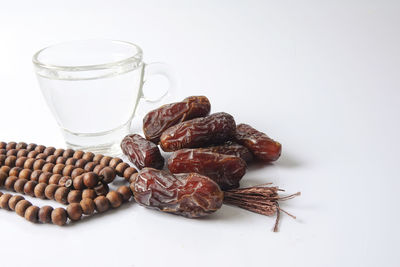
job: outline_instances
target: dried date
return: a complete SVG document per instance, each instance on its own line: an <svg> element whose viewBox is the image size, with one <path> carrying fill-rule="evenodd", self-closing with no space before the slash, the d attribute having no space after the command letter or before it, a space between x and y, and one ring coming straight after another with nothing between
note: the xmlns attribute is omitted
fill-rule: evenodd
<svg viewBox="0 0 400 267"><path fill-rule="evenodd" d="M132 191L136 202L146 207L191 218L201 217L216 211L222 206L224 195L218 185L209 178L196 173L173 175L164 171L160 171L152 168L144 168L138 174L136 178L130 185Z"/></svg>
<svg viewBox="0 0 400 267"><path fill-rule="evenodd" d="M247 147L253 154L256 158L262 161L268 162L277 160L281 154L281 145L279 142L275 141L266 135L266 134L255 129L249 125L245 124L239 124L236 129L236 133L235 138L238 143L243 145Z"/></svg>
<svg viewBox="0 0 400 267"><path fill-rule="evenodd" d="M246 172L246 162L242 159L235 156L216 153L206 151L202 151L202 149L184 149L173 152L168 161L168 168L173 173L188 173L195 172L207 176L216 182L222 190L226 190L240 187L239 186L239 182Z"/></svg>
<svg viewBox="0 0 400 267"><path fill-rule="evenodd" d="M200 151L218 153L227 155L231 155L239 157L248 163L249 163L253 160L253 156L249 149L242 145L229 141L222 145L208 147L204 148L200 148Z"/></svg>
<svg viewBox="0 0 400 267"><path fill-rule="evenodd" d="M192 96L184 99L183 101L164 105L157 109L151 111L144 117L143 122L143 131L146 138L147 139L155 143L159 142L162 132L168 128L178 123L195 118L207 116L209 114L211 107L209 100L204 96Z"/></svg>
<svg viewBox="0 0 400 267"><path fill-rule="evenodd" d="M197 118L174 125L162 133L160 140L160 146L165 151L175 151L184 148L195 148L224 143L234 137L236 126L234 118L229 114L222 112L216 113L203 118Z"/></svg>
<svg viewBox="0 0 400 267"><path fill-rule="evenodd" d="M121 147L124 154L127 155L131 162L139 169L146 167L150 167L160 169L164 166L164 159L160 153L158 146L137 134L132 134L126 136L121 143Z"/></svg>

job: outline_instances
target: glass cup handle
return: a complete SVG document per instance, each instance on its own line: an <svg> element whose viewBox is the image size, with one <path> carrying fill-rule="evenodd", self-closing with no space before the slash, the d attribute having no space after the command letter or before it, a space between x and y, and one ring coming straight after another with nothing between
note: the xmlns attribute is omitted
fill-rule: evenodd
<svg viewBox="0 0 400 267"><path fill-rule="evenodd" d="M176 79L174 73L171 69L167 64L163 63L155 62L157 63L151 63L149 64L143 63L141 74L140 85L137 100L134 111L131 118L133 120L133 124L131 120L131 125L130 132L139 132L142 127L142 122L143 118L148 112L161 106L162 101L168 102L167 101L173 102L173 97L175 93L176 83ZM143 88L146 88L146 81L153 77L158 75L166 78L168 82L168 87L163 93L156 96L151 97L143 92Z"/></svg>
<svg viewBox="0 0 400 267"><path fill-rule="evenodd" d="M157 108L160 104L160 102L174 95L176 85L176 81L175 76L173 72L169 66L164 63L156 62L154 63L144 64L143 69L142 75L141 94L142 103L140 103L141 109L143 112L147 112L151 109ZM150 97L143 92L143 87L145 87L147 80L151 79L151 77L156 75L164 76L168 81L168 88L164 91L162 95L154 96Z"/></svg>

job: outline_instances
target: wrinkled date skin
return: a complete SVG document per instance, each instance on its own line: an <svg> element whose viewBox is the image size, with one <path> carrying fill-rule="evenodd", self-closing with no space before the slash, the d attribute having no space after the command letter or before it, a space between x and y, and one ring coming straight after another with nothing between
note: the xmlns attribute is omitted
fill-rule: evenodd
<svg viewBox="0 0 400 267"><path fill-rule="evenodd" d="M200 148L200 151L206 152L221 153L219 154L231 155L239 157L244 160L248 164L253 160L253 156L249 149L242 145L229 141L222 145L208 147L204 148Z"/></svg>
<svg viewBox="0 0 400 267"><path fill-rule="evenodd" d="M141 169L145 167L150 167L160 169L164 166L164 159L161 155L158 146L137 134L133 134L125 136L121 143L121 147L124 154L129 157L130 161L138 168Z"/></svg>
<svg viewBox="0 0 400 267"><path fill-rule="evenodd" d="M205 146L220 144L233 138L236 130L236 126L234 118L229 114L222 112L216 113L203 118L198 118L183 122L173 126L164 131L160 139L160 146L165 151L175 151L184 148L190 148L207 147Z"/></svg>
<svg viewBox="0 0 400 267"><path fill-rule="evenodd" d="M135 180L131 183L130 187L134 195L136 202L146 207L191 218L195 218L204 216L214 212L222 206L223 202L223 193L217 184L209 178L196 173L174 175L164 171L160 171L152 168L144 168L138 174Z"/></svg>
<svg viewBox="0 0 400 267"><path fill-rule="evenodd" d="M246 162L240 158L235 156L203 151L200 149L184 149L173 152L168 161L168 168L173 173L184 173L195 172L206 176L212 179L220 186L222 190L226 190L240 187L239 186L239 182L246 172Z"/></svg>
<svg viewBox="0 0 400 267"><path fill-rule="evenodd" d="M168 128L178 123L195 118L207 116L209 114L211 107L209 100L204 96L193 96L185 98L182 102L173 103L161 106L160 108L151 111L144 117L143 122L143 131L146 138L147 139L155 143L159 142L162 132Z"/></svg>
<svg viewBox="0 0 400 267"><path fill-rule="evenodd" d="M261 132L246 124L239 124L236 130L236 134L235 138L238 143L243 145L247 147L253 154L256 158L262 161L268 162L277 160L281 154L281 144L268 137L265 133Z"/></svg>

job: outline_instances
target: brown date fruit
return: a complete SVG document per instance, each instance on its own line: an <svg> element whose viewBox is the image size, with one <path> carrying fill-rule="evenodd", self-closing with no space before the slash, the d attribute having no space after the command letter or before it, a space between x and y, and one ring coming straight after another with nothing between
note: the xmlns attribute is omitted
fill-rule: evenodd
<svg viewBox="0 0 400 267"><path fill-rule="evenodd" d="M216 183L207 177L196 173L174 175L167 172L158 170L151 168L144 168L139 173L136 179L130 186L135 199L139 204L149 208L184 216L191 218L195 218L204 216L216 211L220 208L223 202L224 194Z"/></svg>
<svg viewBox="0 0 400 267"><path fill-rule="evenodd" d="M256 159L267 162L273 161L277 160L280 156L282 147L280 143L275 141L267 136L266 134L255 129L249 125L245 124L239 124L236 129L236 133L235 138L238 143L245 146L252 152Z"/></svg>
<svg viewBox="0 0 400 267"><path fill-rule="evenodd" d="M191 96L184 99L183 101L164 105L156 109L151 111L144 117L143 122L143 131L146 139L151 141L155 143L159 142L162 132L168 128L178 123L195 118L207 116L209 114L211 107L209 100L204 96Z"/></svg>
<svg viewBox="0 0 400 267"><path fill-rule="evenodd" d="M150 167L158 169L162 168L164 164L164 159L161 155L158 146L137 134L132 134L126 136L121 143L121 147L123 152L138 169L141 169L145 167Z"/></svg>
<svg viewBox="0 0 400 267"><path fill-rule="evenodd" d="M240 158L235 156L203 151L200 149L184 149L173 152L168 161L168 167L171 173L190 173L192 172L207 176L217 183L222 190L226 190L240 187L239 186L239 182L246 172L246 162Z"/></svg>
<svg viewBox="0 0 400 267"><path fill-rule="evenodd" d="M177 124L164 131L160 139L160 145L163 150L168 152L171 151L175 151L184 148L194 148L203 147L216 144L221 144L233 138L236 130L236 126L234 118L229 114L222 112L216 113L203 118L197 118Z"/></svg>
<svg viewBox="0 0 400 267"><path fill-rule="evenodd" d="M200 148L200 151L206 152L210 152L228 155L231 155L239 157L248 163L249 163L253 160L253 156L249 149L242 145L238 144L234 142L229 141L221 145L207 147L205 148Z"/></svg>

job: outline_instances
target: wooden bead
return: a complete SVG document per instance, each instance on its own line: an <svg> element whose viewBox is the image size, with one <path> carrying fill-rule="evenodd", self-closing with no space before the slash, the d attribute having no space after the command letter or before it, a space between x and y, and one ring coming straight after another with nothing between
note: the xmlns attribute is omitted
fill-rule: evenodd
<svg viewBox="0 0 400 267"><path fill-rule="evenodd" d="M137 172L137 170L136 169L132 167L129 167L124 171L123 176L124 178L128 180L132 174Z"/></svg>
<svg viewBox="0 0 400 267"><path fill-rule="evenodd" d="M6 151L6 156L17 156L18 150L14 149L11 149L7 151L6 149L7 153Z"/></svg>
<svg viewBox="0 0 400 267"><path fill-rule="evenodd" d="M76 158L68 158L67 160L66 158L65 165L71 165L75 166L75 164L77 160Z"/></svg>
<svg viewBox="0 0 400 267"><path fill-rule="evenodd" d="M84 189L82 192L82 199L88 198L93 199L97 197L97 196L96 192L92 189Z"/></svg>
<svg viewBox="0 0 400 267"><path fill-rule="evenodd" d="M38 216L39 222L44 223L51 223L51 214L53 210L54 209L50 206L44 206L39 209Z"/></svg>
<svg viewBox="0 0 400 267"><path fill-rule="evenodd" d="M105 183L101 183L100 181L99 185L97 185L94 189L97 195L100 196L100 195L104 196L109 192L109 188L107 184Z"/></svg>
<svg viewBox="0 0 400 267"><path fill-rule="evenodd" d="M58 185L59 182L62 177L62 175L60 174L54 174L49 178L49 182L47 183L51 184L54 184Z"/></svg>
<svg viewBox="0 0 400 267"><path fill-rule="evenodd" d="M27 157L22 157L22 156L18 158L17 159L15 164L18 168L19 167L23 168L26 160L27 160Z"/></svg>
<svg viewBox="0 0 400 267"><path fill-rule="evenodd" d="M17 144L16 142L8 142L6 146L6 150L15 149L15 148Z"/></svg>
<svg viewBox="0 0 400 267"><path fill-rule="evenodd" d="M71 175L71 179L72 177L73 179L78 176L84 173L85 173L84 169L80 168L76 168L72 171Z"/></svg>
<svg viewBox="0 0 400 267"><path fill-rule="evenodd" d="M106 183L110 183L115 179L116 175L115 170L113 168L109 167L104 167L100 172L99 174L102 178L102 182L103 181Z"/></svg>
<svg viewBox="0 0 400 267"><path fill-rule="evenodd" d="M40 183L36 185L34 189L34 193L35 197L39 198L44 199L46 198L45 194L45 190L47 186L48 185L44 183Z"/></svg>
<svg viewBox="0 0 400 267"><path fill-rule="evenodd" d="M122 203L123 199L121 194L115 191L110 191L106 196L106 197L109 201L111 206L114 208L118 208Z"/></svg>
<svg viewBox="0 0 400 267"><path fill-rule="evenodd" d="M42 145L37 145L39 146L36 146L34 150L39 153L43 153L46 148L46 147Z"/></svg>
<svg viewBox="0 0 400 267"><path fill-rule="evenodd" d="M30 180L37 181L38 181L43 172L42 170L34 170L31 175Z"/></svg>
<svg viewBox="0 0 400 267"><path fill-rule="evenodd" d="M104 196L99 196L95 198L94 201L97 212L101 213L106 211L110 208L110 204L108 199Z"/></svg>
<svg viewBox="0 0 400 267"><path fill-rule="evenodd" d="M15 166L16 158L17 160L16 156L9 156L5 159L4 163L6 166L13 167Z"/></svg>
<svg viewBox="0 0 400 267"><path fill-rule="evenodd" d="M41 159L37 159L37 161L36 159L33 165L33 170L41 170L46 163L45 160Z"/></svg>
<svg viewBox="0 0 400 267"><path fill-rule="evenodd" d="M80 204L78 203L72 203L67 206L67 213L69 218L73 221L78 221L81 217L83 212Z"/></svg>
<svg viewBox="0 0 400 267"><path fill-rule="evenodd" d="M14 176L18 177L19 176L19 172L23 169L19 167L14 167L10 169L9 176Z"/></svg>
<svg viewBox="0 0 400 267"><path fill-rule="evenodd" d="M52 154L57 158L63 155L63 154L65 150L63 149L56 149L54 153Z"/></svg>
<svg viewBox="0 0 400 267"><path fill-rule="evenodd" d="M65 187L59 187L56 191L54 197L54 199L58 202L63 204L67 204L67 199L69 191L69 189Z"/></svg>
<svg viewBox="0 0 400 267"><path fill-rule="evenodd" d="M52 147L47 147L44 151L43 153L47 155L47 156L52 155L53 155L54 151L55 153L56 148Z"/></svg>
<svg viewBox="0 0 400 267"><path fill-rule="evenodd" d="M82 209L83 213L83 214L88 215L92 215L94 213L95 207L95 203L93 199L88 198L84 198L80 201L80 205Z"/></svg>
<svg viewBox="0 0 400 267"><path fill-rule="evenodd" d="M51 177L53 174L50 172L43 172L39 177L38 182L41 183L49 184L49 181Z"/></svg>
<svg viewBox="0 0 400 267"><path fill-rule="evenodd" d="M79 203L81 201L82 197L82 191L78 190L72 190L68 193L67 202L70 203Z"/></svg>
<svg viewBox="0 0 400 267"><path fill-rule="evenodd" d="M18 177L22 179L28 179L26 180L30 179L31 175L33 171L29 169L22 169L19 173Z"/></svg>
<svg viewBox="0 0 400 267"><path fill-rule="evenodd" d="M93 188L98 184L99 180L99 176L93 172L90 172L83 174L83 181L84 185L88 188Z"/></svg>
<svg viewBox="0 0 400 267"><path fill-rule="evenodd" d="M25 157L28 155L29 151L25 149L20 149L22 150L19 150L16 156L18 157L16 158Z"/></svg>
<svg viewBox="0 0 400 267"><path fill-rule="evenodd" d="M67 160L68 159L61 156L57 158L56 163L57 164L65 164Z"/></svg>
<svg viewBox="0 0 400 267"><path fill-rule="evenodd" d="M56 164L54 167L52 172L55 174L62 174L63 170L65 166L64 164L58 163L60 164Z"/></svg>
<svg viewBox="0 0 400 267"><path fill-rule="evenodd" d="M37 145L38 144L32 143L28 144L28 145L26 149L29 151L31 151L35 149Z"/></svg>
<svg viewBox="0 0 400 267"><path fill-rule="evenodd" d="M53 155L50 155L44 160L48 163L56 164L57 157Z"/></svg>
<svg viewBox="0 0 400 267"><path fill-rule="evenodd" d="M56 164L51 163L47 163L49 162L45 163L42 169L43 172L52 172L55 165Z"/></svg>
<svg viewBox="0 0 400 267"><path fill-rule="evenodd" d="M19 216L24 217L26 209L33 204L25 199L20 201L16 204L15 209L16 212Z"/></svg>
<svg viewBox="0 0 400 267"><path fill-rule="evenodd" d="M24 188L24 193L31 196L34 196L34 189L38 183L36 181L32 181L32 180L25 183Z"/></svg>
<svg viewBox="0 0 400 267"><path fill-rule="evenodd" d="M31 205L33 206L28 207L25 212L25 216L24 214L25 219L31 222L36 223L38 222L38 219L39 207L35 206Z"/></svg>
<svg viewBox="0 0 400 267"><path fill-rule="evenodd" d="M101 154L96 154L93 159L92 161L95 162L100 163L101 160L104 156Z"/></svg>
<svg viewBox="0 0 400 267"><path fill-rule="evenodd" d="M81 159L83 156L85 152L81 150L79 150L75 151L75 153L73 154L73 158L77 159Z"/></svg>
<svg viewBox="0 0 400 267"><path fill-rule="evenodd" d="M124 171L129 167L130 167L128 163L124 162L122 162L118 164L115 169L117 175L119 176L123 176Z"/></svg>
<svg viewBox="0 0 400 267"><path fill-rule="evenodd" d="M78 159L75 164L76 167L81 168L83 169L87 162L86 160L82 159Z"/></svg>
<svg viewBox="0 0 400 267"><path fill-rule="evenodd" d="M23 198L25 197L23 197L19 195L15 195L13 196L9 199L8 203L10 210L13 210L14 211L18 202L25 199Z"/></svg>
<svg viewBox="0 0 400 267"><path fill-rule="evenodd" d="M72 187L73 183L73 180L68 176L62 176L58 183L59 187L60 186L68 188Z"/></svg>
<svg viewBox="0 0 400 267"><path fill-rule="evenodd" d="M93 162L89 162L85 164L84 169L86 172L90 172L94 170L93 169L97 166L97 163Z"/></svg>
<svg viewBox="0 0 400 267"><path fill-rule="evenodd" d="M0 155L0 165L4 165L5 163L6 157L7 159L6 155L2 155L4 154Z"/></svg>
<svg viewBox="0 0 400 267"><path fill-rule="evenodd" d="M10 176L5 180L5 184L4 185L7 190L12 190L12 191L14 190L14 186L15 182L19 179L15 176Z"/></svg>
<svg viewBox="0 0 400 267"><path fill-rule="evenodd" d="M25 184L29 181L26 179L19 178L19 180L18 178L14 184L14 190L19 193L24 193L24 188Z"/></svg>
<svg viewBox="0 0 400 267"><path fill-rule="evenodd" d="M3 209L10 210L9 204L8 203L9 201L12 196L11 194L6 193L4 194L0 197L0 207Z"/></svg>
<svg viewBox="0 0 400 267"><path fill-rule="evenodd" d="M0 170L4 172L8 175L9 172L11 168L8 166L2 166L1 165Z"/></svg>
<svg viewBox="0 0 400 267"><path fill-rule="evenodd" d="M7 143L5 142L0 142L0 147L1 149L5 149L7 145Z"/></svg>
<svg viewBox="0 0 400 267"><path fill-rule="evenodd" d="M73 185L74 189L81 190L83 190L85 187L83 180L83 175L80 175L76 177L73 180Z"/></svg>
<svg viewBox="0 0 400 267"><path fill-rule="evenodd" d="M100 164L104 166L108 166L110 162L112 159L113 158L109 156L105 156L101 159Z"/></svg>
<svg viewBox="0 0 400 267"><path fill-rule="evenodd" d="M35 158L36 159L41 159L45 160L47 157L47 155L43 153L39 153Z"/></svg>
<svg viewBox="0 0 400 267"><path fill-rule="evenodd" d="M30 151L27 155L28 158L36 158L36 157L39 153L37 151L33 150L34 151Z"/></svg>
<svg viewBox="0 0 400 267"><path fill-rule="evenodd" d="M24 142L20 142L16 144L16 149L26 149L28 145L26 145L28 144Z"/></svg>
<svg viewBox="0 0 400 267"><path fill-rule="evenodd" d="M51 216L52 223L60 226L65 225L67 221L67 213L65 209L63 208L57 208L52 211Z"/></svg>
<svg viewBox="0 0 400 267"><path fill-rule="evenodd" d="M93 170L94 173L99 174L100 172L105 166L98 164L98 166L97 164Z"/></svg>
<svg viewBox="0 0 400 267"><path fill-rule="evenodd" d="M24 164L24 168L29 169L33 169L33 165L35 161L35 159L33 158L27 158Z"/></svg>
<svg viewBox="0 0 400 267"><path fill-rule="evenodd" d="M66 149L63 154L63 157L68 158L72 157L74 155L75 151L71 149Z"/></svg>
<svg viewBox="0 0 400 267"><path fill-rule="evenodd" d="M58 189L58 185L52 184L50 184L46 186L45 191L45 195L47 199L54 199L54 195L56 190Z"/></svg>
<svg viewBox="0 0 400 267"><path fill-rule="evenodd" d="M123 201L129 201L129 200L132 196L132 192L128 186L124 185L122 186L120 186L117 190L118 193L120 193L123 199Z"/></svg>
<svg viewBox="0 0 400 267"><path fill-rule="evenodd" d="M71 176L73 171L76 167L72 165L66 165L63 170L62 175L65 176Z"/></svg>
<svg viewBox="0 0 400 267"><path fill-rule="evenodd" d="M8 177L8 174L5 172L1 170L0 171L0 187L4 186L5 181Z"/></svg>
<svg viewBox="0 0 400 267"><path fill-rule="evenodd" d="M93 159L95 155L94 153L90 152L85 152L82 158L83 159L87 161L88 162L93 161Z"/></svg>

